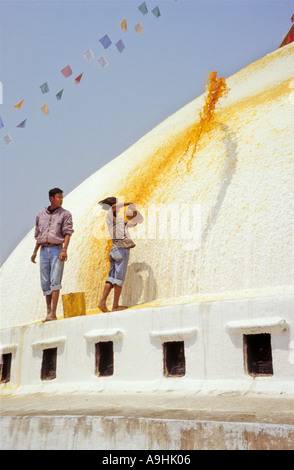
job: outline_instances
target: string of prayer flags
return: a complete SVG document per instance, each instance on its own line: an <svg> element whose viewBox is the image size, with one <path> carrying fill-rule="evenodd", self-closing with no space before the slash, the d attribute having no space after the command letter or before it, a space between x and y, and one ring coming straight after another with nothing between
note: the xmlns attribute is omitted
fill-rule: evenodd
<svg viewBox="0 0 294 470"><path fill-rule="evenodd" d="M6 135L2 137L2 142L3 140L4 144L8 146L9 144L13 142L13 141L9 133L7 134Z"/></svg>
<svg viewBox="0 0 294 470"><path fill-rule="evenodd" d="M24 101L24 99L20 101L20 102L13 106L13 108L15 108L18 109L16 108L20 109Z"/></svg>
<svg viewBox="0 0 294 470"><path fill-rule="evenodd" d="M125 48L125 46L122 40L120 40L115 44L119 52L122 53L122 52Z"/></svg>
<svg viewBox="0 0 294 470"><path fill-rule="evenodd" d="M127 32L127 24L126 17L125 19L120 22L122 23L119 23L119 25L123 31L123 32Z"/></svg>
<svg viewBox="0 0 294 470"><path fill-rule="evenodd" d="M152 11L152 12L157 18L161 16L161 14L158 6L156 6Z"/></svg>
<svg viewBox="0 0 294 470"><path fill-rule="evenodd" d="M94 57L94 55L91 49L89 49L83 53L83 56L87 62L90 62Z"/></svg>
<svg viewBox="0 0 294 470"><path fill-rule="evenodd" d="M108 34L106 34L98 40L105 50L107 49L113 44ZM89 47L82 55L87 62L91 62L95 57L93 52ZM61 70L60 71L65 79L69 77L73 74L73 72L70 65L68 65ZM145 0L138 6L138 9L142 15L146 15L149 11ZM102 69L109 65L107 60L103 55L97 60L98 66ZM119 53L123 52L125 48L124 40L120 39L115 45ZM127 18L124 18L119 24L119 25L123 32L128 32ZM9 145L14 141L8 132L2 139L5 145ZM139 36L143 32L143 26L140 20L134 27L134 29ZM43 94L48 93L49 91L49 86L47 81L40 86L40 88ZM45 103L39 108L45 116L49 115L49 111L47 103ZM158 6L157 6L152 9L150 8L153 15L158 18L162 15ZM84 72L74 78L75 84L80 84ZM21 109L25 99L23 99L12 107L16 109ZM62 98L64 89L62 89L55 95L57 100L61 100ZM25 119L16 126L18 128L25 128L26 126L27 119ZM1 115L0 117L0 129L5 127ZM294 23L294 14L290 19ZM290 31L291 31L293 36L293 25ZM1 88L0 93L1 95Z"/></svg>
<svg viewBox="0 0 294 470"><path fill-rule="evenodd" d="M73 73L71 68L68 64L66 67L61 70L61 72L65 78L67 78L73 74L71 73Z"/></svg>
<svg viewBox="0 0 294 470"><path fill-rule="evenodd" d="M143 30L143 27L140 21L134 28L137 34L140 35Z"/></svg>
<svg viewBox="0 0 294 470"><path fill-rule="evenodd" d="M46 103L40 107L40 109L43 113L46 117L49 113L49 110L47 105Z"/></svg>
<svg viewBox="0 0 294 470"><path fill-rule="evenodd" d="M81 80L83 73L82 73L77 77L75 79L75 84L79 84Z"/></svg>
<svg viewBox="0 0 294 470"><path fill-rule="evenodd" d="M103 46L105 50L106 49L112 44L112 42L107 34L106 35L102 37L99 41Z"/></svg>
<svg viewBox="0 0 294 470"><path fill-rule="evenodd" d="M146 4L144 1L138 8L143 15L144 15L148 13L148 9Z"/></svg>
<svg viewBox="0 0 294 470"><path fill-rule="evenodd" d="M40 87L43 94L47 93L48 91L49 93L49 89L47 81L46 83L42 84Z"/></svg>
<svg viewBox="0 0 294 470"><path fill-rule="evenodd" d="M57 100L61 100L61 99L64 89L63 89L57 93L56 96Z"/></svg>
<svg viewBox="0 0 294 470"><path fill-rule="evenodd" d="M27 119L26 119L20 123L15 127L19 128L25 128L26 123Z"/></svg>
<svg viewBox="0 0 294 470"><path fill-rule="evenodd" d="M104 69L108 64L108 63L105 57L103 56L101 56L97 61L101 69Z"/></svg>

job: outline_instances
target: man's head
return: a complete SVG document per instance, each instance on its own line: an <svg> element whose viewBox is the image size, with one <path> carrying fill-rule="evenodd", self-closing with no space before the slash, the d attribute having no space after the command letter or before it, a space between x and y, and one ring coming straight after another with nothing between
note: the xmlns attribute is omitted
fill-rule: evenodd
<svg viewBox="0 0 294 470"><path fill-rule="evenodd" d="M51 207L55 208L60 207L62 206L63 200L63 191L59 188L54 188L49 190L49 199L51 203Z"/></svg>
<svg viewBox="0 0 294 470"><path fill-rule="evenodd" d="M115 204L117 203L117 198L115 197L108 197L104 199L100 201L99 200L99 205L103 206L102 207L102 209L107 210Z"/></svg>

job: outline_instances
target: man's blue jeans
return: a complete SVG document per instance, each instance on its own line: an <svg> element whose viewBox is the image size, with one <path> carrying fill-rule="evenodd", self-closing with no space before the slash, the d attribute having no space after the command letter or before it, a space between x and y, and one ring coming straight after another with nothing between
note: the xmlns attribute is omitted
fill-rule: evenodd
<svg viewBox="0 0 294 470"><path fill-rule="evenodd" d="M108 278L107 277L106 282L117 285L122 286L126 275L129 258L129 253L130 249L122 248L112 248L109 253L110 267Z"/></svg>
<svg viewBox="0 0 294 470"><path fill-rule="evenodd" d="M60 290L64 266L64 263L60 261L59 256L63 245L56 245L58 246L45 247L41 247L40 258L40 269L41 285L44 295L49 295L55 290Z"/></svg>

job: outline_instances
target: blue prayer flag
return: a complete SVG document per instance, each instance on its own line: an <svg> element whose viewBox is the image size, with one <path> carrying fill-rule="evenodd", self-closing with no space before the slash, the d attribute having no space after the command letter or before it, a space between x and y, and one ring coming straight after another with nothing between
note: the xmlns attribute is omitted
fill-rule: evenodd
<svg viewBox="0 0 294 470"><path fill-rule="evenodd" d="M116 44L116 46L119 52L121 53L125 48L125 46L122 40L119 40Z"/></svg>
<svg viewBox="0 0 294 470"><path fill-rule="evenodd" d="M99 40L102 45L103 45L104 49L107 49L112 43L112 42L109 37L110 36L106 35Z"/></svg>
<svg viewBox="0 0 294 470"><path fill-rule="evenodd" d="M26 124L27 119L25 119L25 120L21 122L21 123L16 126L16 127L20 128L24 128Z"/></svg>

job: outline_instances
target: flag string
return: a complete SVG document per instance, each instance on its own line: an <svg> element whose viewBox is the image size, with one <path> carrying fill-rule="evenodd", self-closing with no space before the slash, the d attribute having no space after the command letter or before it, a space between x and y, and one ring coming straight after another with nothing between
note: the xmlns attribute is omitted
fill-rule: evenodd
<svg viewBox="0 0 294 470"><path fill-rule="evenodd" d="M23 129L27 126L27 121L30 121L35 114L42 112L44 116L48 116L50 113L50 108L45 98L48 93L53 93L50 87L50 83L61 73L65 79L74 78L75 85L79 85L79 84L87 73L85 70L80 72L76 77L71 67L68 63L64 68L47 79L43 84L39 86L45 101L33 114L30 114L15 125L16 128ZM109 65L107 58L107 50L111 47L115 46L118 52L122 54L126 47L123 39L119 39L114 45L108 34L106 34L99 39L100 44L103 48L103 54L97 58L94 54L91 48L89 48L81 54L89 65L91 65L96 62L100 68L102 70ZM144 18L150 11L157 19L162 15L158 5L150 10L148 5L145 1L137 7ZM125 17L118 25L124 34L130 30L127 19ZM6 146L10 145L13 141L14 137L11 136L10 132L7 132L1 139ZM143 26L142 21L139 21L131 27L139 36L143 31ZM24 110L27 99L26 97L11 107L13 109ZM66 83L55 95L57 101L61 101L66 87ZM0 129L6 129L5 124L5 117L0 116Z"/></svg>

